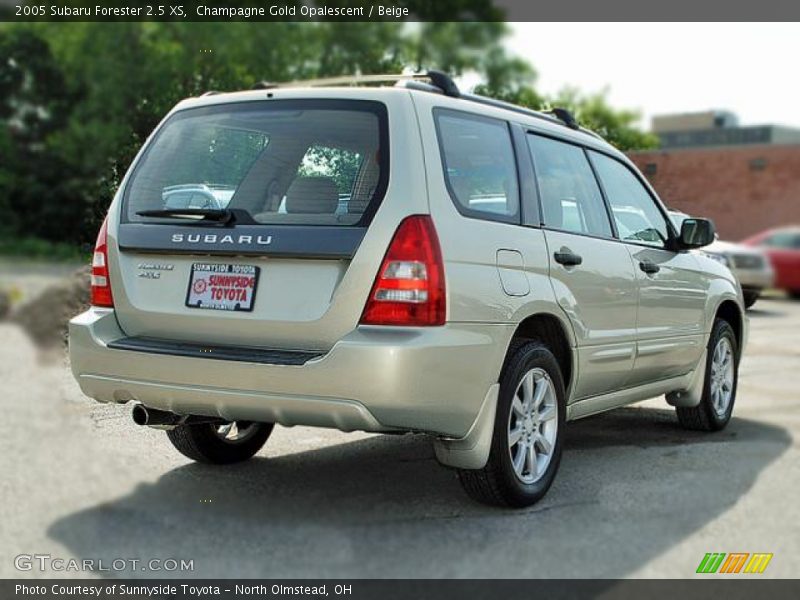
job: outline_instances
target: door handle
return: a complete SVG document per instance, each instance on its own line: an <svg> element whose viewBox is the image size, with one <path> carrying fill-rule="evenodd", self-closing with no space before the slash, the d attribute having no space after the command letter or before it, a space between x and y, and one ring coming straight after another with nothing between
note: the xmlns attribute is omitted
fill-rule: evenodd
<svg viewBox="0 0 800 600"><path fill-rule="evenodd" d="M554 253L554 258L556 262L565 266L576 266L582 264L582 257L563 247L561 250Z"/></svg>
<svg viewBox="0 0 800 600"><path fill-rule="evenodd" d="M657 273L660 271L660 267L656 264L651 261L647 260L639 261L639 266L642 271L648 275Z"/></svg>

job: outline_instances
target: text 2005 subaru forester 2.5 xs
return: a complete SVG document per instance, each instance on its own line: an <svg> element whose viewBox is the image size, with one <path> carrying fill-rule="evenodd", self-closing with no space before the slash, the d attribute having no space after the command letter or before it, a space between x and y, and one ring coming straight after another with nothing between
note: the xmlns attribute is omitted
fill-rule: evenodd
<svg viewBox="0 0 800 600"><path fill-rule="evenodd" d="M566 111L544 114L461 92L443 73L431 72L386 86L282 86L189 99L175 107L147 141L121 185L97 240L92 269L92 308L70 322L71 367L83 392L101 402L134 403L133 419L140 424L163 428L176 449L194 460L225 464L248 459L264 445L275 423L378 432L423 432L431 435L439 462L456 469L467 492L481 502L524 507L543 498L558 469L566 422L665 393L683 427L711 431L725 427L731 417L746 327L741 289L726 267L692 250L714 241L713 225L705 219L686 219L677 232L659 199L627 158L595 135L580 128ZM630 212L641 216L631 228Z"/></svg>

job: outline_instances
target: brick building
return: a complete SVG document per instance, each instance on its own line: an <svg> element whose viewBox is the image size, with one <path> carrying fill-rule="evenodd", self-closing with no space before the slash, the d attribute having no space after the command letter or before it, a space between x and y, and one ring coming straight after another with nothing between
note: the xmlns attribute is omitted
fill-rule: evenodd
<svg viewBox="0 0 800 600"><path fill-rule="evenodd" d="M661 139L661 150L629 153L630 157L646 176L668 206L694 215L712 218L723 239L738 240L767 228L787 224L800 224L800 130L771 126L739 128L732 113L710 112L654 118L654 131Z"/></svg>

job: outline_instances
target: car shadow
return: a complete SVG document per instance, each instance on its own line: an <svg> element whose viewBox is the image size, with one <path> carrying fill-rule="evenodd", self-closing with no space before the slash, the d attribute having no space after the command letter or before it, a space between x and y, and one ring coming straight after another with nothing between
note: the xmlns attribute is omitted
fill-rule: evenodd
<svg viewBox="0 0 800 600"><path fill-rule="evenodd" d="M540 504L525 510L497 509L476 504L463 494L454 472L437 465L429 440L419 435L379 436L289 455L269 456L269 446L248 463L226 467L185 464L133 489L130 495L65 516L51 525L47 533L76 556L110 559L122 557L193 559L195 570L168 576L201 577L623 577L647 563L731 508L751 487L760 473L789 447L791 440L786 430L754 421L735 418L724 432L708 434L680 430L673 411L631 407L569 424L560 474L547 496ZM130 571L115 574L143 578L154 573Z"/></svg>
<svg viewBox="0 0 800 600"><path fill-rule="evenodd" d="M791 311L793 302L789 297L769 295L762 297L750 308L746 312L748 317L759 318L764 317L769 318L786 317L788 313L787 311Z"/></svg>
<svg viewBox="0 0 800 600"><path fill-rule="evenodd" d="M773 318L786 317L787 313L783 311L776 310L763 308L761 307L755 306L750 308L746 312L747 316L753 318Z"/></svg>

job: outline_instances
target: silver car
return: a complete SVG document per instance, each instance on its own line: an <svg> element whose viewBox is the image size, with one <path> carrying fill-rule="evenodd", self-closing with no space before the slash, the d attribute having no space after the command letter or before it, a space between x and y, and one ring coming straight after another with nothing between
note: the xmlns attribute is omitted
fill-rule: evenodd
<svg viewBox="0 0 800 600"><path fill-rule="evenodd" d="M704 219L686 219L677 231L655 193L627 158L597 136L580 128L566 110L545 114L461 92L445 74L432 72L383 87L266 86L259 90L186 99L175 107L144 145L122 183L99 234L92 267L92 308L70 322L70 364L83 393L103 403L132 403L135 423L163 429L175 448L193 460L221 464L245 460L262 448L276 425L306 425L375 432L423 432L431 436L438 461L457 470L466 492L482 502L518 507L533 504L546 493L560 464L566 422L663 394L677 410L677 423L692 430L717 431L729 422L736 397L738 366L748 331L741 291L730 271L716 261L689 251L713 242L713 225ZM204 209L175 201L179 190L225 190L225 201ZM642 219L638 226L624 221L632 210Z"/></svg>

